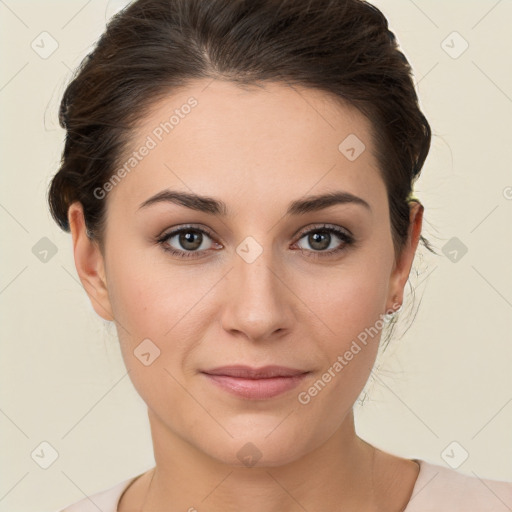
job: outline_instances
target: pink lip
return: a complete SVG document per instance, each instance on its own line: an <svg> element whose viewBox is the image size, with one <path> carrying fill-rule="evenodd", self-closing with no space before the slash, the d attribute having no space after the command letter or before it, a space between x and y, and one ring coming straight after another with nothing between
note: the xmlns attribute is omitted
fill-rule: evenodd
<svg viewBox="0 0 512 512"><path fill-rule="evenodd" d="M217 368L202 372L210 381L227 391L238 396L249 399L265 399L274 397L296 387L309 372L280 366L268 366L260 368L254 368L239 365Z"/></svg>

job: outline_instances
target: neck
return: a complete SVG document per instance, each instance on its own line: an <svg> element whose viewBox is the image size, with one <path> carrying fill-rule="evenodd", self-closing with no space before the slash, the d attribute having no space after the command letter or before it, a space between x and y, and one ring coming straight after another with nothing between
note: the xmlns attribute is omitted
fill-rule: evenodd
<svg viewBox="0 0 512 512"><path fill-rule="evenodd" d="M241 510L245 512L292 512L308 510L323 510L327 511L348 510L372 511L377 509L376 498L374 494L373 470L375 449L355 434L353 413L351 409L342 424L325 443L295 459L284 464L255 465L251 467L226 464L199 451L185 440L169 430L152 412L148 411L155 455L156 467L144 508L144 512L155 510L184 510L192 512L206 509L211 512L233 512Z"/></svg>

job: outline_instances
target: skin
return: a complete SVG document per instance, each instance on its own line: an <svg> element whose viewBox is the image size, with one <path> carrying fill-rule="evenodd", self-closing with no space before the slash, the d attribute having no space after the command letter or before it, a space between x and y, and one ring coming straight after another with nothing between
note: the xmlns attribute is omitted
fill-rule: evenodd
<svg viewBox="0 0 512 512"><path fill-rule="evenodd" d="M323 92L280 84L242 88L230 82L199 80L157 102L136 129L132 149L140 148L153 129L193 95L199 103L109 194L104 254L86 235L80 202L68 209L77 272L97 314L116 323L123 358L135 388L147 405L157 469L143 510L190 510L262 512L317 510L400 511L407 505L418 474L418 464L377 449L356 436L352 407L368 379L377 354L380 332L306 405L299 403L297 394L311 387L360 334L401 303L421 231L423 206L411 202L409 238L400 256L395 254L392 241L387 195L373 152L369 121L350 105L341 105ZM256 366L277 364L311 371L300 387L268 400L243 400L212 385L198 371L234 363ZM161 234L190 223L210 230L215 236L204 235L199 257L184 259L168 254L155 240ZM166 188L214 197L225 202L230 213L224 218L171 203L159 203L139 210L140 203ZM285 216L289 203L305 196L345 190L368 201L371 211L351 202L300 215ZM317 224L329 224L350 230L357 242L329 258L303 234ZM118 510L141 510L152 474L148 470L125 491ZM355 161L349 161L337 148L349 134L356 134L367 148ZM160 348L160 355L147 367L134 355L134 349L147 337ZM262 253L250 264L236 253L237 246L249 235L262 247ZM257 447L262 456L252 468L243 464L236 454L248 441ZM176 235L166 243L185 252ZM333 234L328 250L344 244Z"/></svg>

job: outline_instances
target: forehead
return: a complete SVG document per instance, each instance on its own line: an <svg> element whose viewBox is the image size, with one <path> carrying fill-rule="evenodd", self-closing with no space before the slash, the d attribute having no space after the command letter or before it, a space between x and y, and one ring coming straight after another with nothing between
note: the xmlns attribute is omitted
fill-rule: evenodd
<svg viewBox="0 0 512 512"><path fill-rule="evenodd" d="M242 87L230 82L214 80L199 80L155 102L135 129L127 151L118 168L124 167L123 179L110 192L109 202L118 202L116 196L122 197L124 208L133 211L148 197L166 188L222 197L226 203L237 202L233 209L245 207L262 208L286 199L333 190L345 190L373 202L383 199L384 188L374 155L373 143L370 139L371 126L367 118L350 105L341 103L322 91L274 83L261 86Z"/></svg>

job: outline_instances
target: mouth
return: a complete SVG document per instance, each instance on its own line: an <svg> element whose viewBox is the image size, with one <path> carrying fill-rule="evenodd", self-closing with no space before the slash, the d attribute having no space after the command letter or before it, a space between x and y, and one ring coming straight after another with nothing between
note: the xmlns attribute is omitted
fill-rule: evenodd
<svg viewBox="0 0 512 512"><path fill-rule="evenodd" d="M268 399L282 394L298 386L310 372L302 370L280 366L267 366L260 368L253 368L248 366L239 365L235 366L226 366L200 372L214 385L227 392L245 399Z"/></svg>

